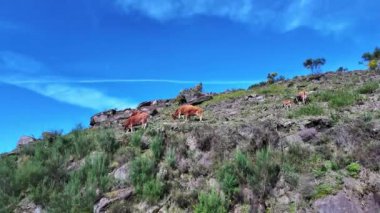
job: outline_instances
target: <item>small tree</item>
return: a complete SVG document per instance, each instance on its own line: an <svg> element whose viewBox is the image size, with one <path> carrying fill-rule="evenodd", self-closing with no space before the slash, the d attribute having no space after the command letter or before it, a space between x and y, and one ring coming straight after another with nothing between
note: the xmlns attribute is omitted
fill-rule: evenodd
<svg viewBox="0 0 380 213"><path fill-rule="evenodd" d="M380 71L380 48L376 47L372 53L368 52L364 53L362 56L363 61L366 62L369 69L369 70Z"/></svg>
<svg viewBox="0 0 380 213"><path fill-rule="evenodd" d="M308 58L310 59L306 59L303 63L303 65L306 69L310 69L312 73L312 74L316 74L320 72L321 70L321 66L322 66L326 63L326 59L324 58L318 58L314 59Z"/></svg>
<svg viewBox="0 0 380 213"><path fill-rule="evenodd" d="M268 73L267 78L268 85L269 84L273 84L275 81L275 79L278 74L279 73L273 72L272 73Z"/></svg>
<svg viewBox="0 0 380 213"><path fill-rule="evenodd" d="M348 69L342 66L340 67L335 71L338 72L344 72L348 71Z"/></svg>

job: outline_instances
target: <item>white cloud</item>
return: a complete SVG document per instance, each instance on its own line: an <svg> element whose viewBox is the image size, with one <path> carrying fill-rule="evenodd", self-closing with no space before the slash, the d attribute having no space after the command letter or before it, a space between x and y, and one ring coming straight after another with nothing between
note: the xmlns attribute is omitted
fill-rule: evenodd
<svg viewBox="0 0 380 213"><path fill-rule="evenodd" d="M372 9L367 7L357 7L367 3L357 0L353 0L349 2L342 0L279 0L275 1L259 0L154 0L115 0L118 5L128 14L138 12L148 17L161 21L165 21L183 18L189 18L200 15L220 17L253 26L261 26L273 28L285 32L290 31L301 27L305 27L320 31L323 33L337 33L342 32L351 27L351 25L359 24L361 18L366 16L368 9Z"/></svg>
<svg viewBox="0 0 380 213"><path fill-rule="evenodd" d="M13 85L30 90L39 94L53 99L62 102L96 110L103 110L112 108L116 108L120 109L125 108L134 107L138 104L127 101L124 99L114 97L107 95L99 90L91 88L70 84L70 81L63 81L58 77L49 77L54 75L45 65L31 58L20 54L9 52L0 52L0 83L12 84Z"/></svg>
<svg viewBox="0 0 380 213"><path fill-rule="evenodd" d="M139 11L145 13L147 16L163 21L175 18L182 17L182 18L189 17L197 15L209 15L227 17L231 18L233 20L245 20L249 17L252 7L252 1L250 0L179 0L157 0L153 1L149 0L116 0L117 4L123 7L126 12Z"/></svg>
<svg viewBox="0 0 380 213"><path fill-rule="evenodd" d="M28 89L37 93L54 99L58 101L75 105L100 111L113 108L121 109L126 108L134 107L138 104L130 103L121 99L108 96L98 90L84 87L73 86L68 84L56 84L15 84L21 87Z"/></svg>

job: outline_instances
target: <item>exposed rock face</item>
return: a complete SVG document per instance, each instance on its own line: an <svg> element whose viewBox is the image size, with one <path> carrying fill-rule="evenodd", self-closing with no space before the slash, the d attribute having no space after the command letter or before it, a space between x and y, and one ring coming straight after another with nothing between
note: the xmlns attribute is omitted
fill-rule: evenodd
<svg viewBox="0 0 380 213"><path fill-rule="evenodd" d="M21 201L18 205L14 212L15 213L42 213L46 212L42 209L42 206L38 205L37 205L31 201L27 198L26 198L22 200Z"/></svg>
<svg viewBox="0 0 380 213"><path fill-rule="evenodd" d="M17 144L18 148L19 147L23 146L28 145L36 141L36 139L32 137L28 136L24 136L20 137L20 138Z"/></svg>
<svg viewBox="0 0 380 213"><path fill-rule="evenodd" d="M125 164L119 168L117 169L113 172L112 173L113 176L116 180L124 182L128 182L129 180L129 171L130 163L126 163L128 164Z"/></svg>
<svg viewBox="0 0 380 213"><path fill-rule="evenodd" d="M93 127L119 127L122 125L123 121L129 118L132 114L132 113L135 109L133 109L127 108L129 109L120 110L116 110L114 109L102 112L99 113L92 116L90 122L90 126ZM154 116L158 114L161 109L171 105L173 101L170 99L164 99L166 100L162 100L148 101L140 103L136 109L138 110L141 111L146 112L152 116Z"/></svg>
<svg viewBox="0 0 380 213"><path fill-rule="evenodd" d="M106 209L110 204L120 200L127 199L133 194L134 190L131 188L126 188L122 189L111 192L108 193L95 204L93 212L96 213L106 212L105 211Z"/></svg>
<svg viewBox="0 0 380 213"><path fill-rule="evenodd" d="M325 197L327 198L320 199L314 202L313 206L317 212L322 213L360 213L364 212L362 208L361 209L361 204L359 200L355 197L351 197L346 194L346 193L342 191L337 194L338 195L331 196Z"/></svg>

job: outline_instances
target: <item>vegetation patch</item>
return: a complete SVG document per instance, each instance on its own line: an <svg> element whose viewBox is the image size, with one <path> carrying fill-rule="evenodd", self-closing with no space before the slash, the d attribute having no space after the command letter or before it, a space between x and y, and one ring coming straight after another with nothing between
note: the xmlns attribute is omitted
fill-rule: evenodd
<svg viewBox="0 0 380 213"><path fill-rule="evenodd" d="M372 82L365 83L363 86L358 89L358 92L361 94L371 94L375 92L379 87L379 82L372 81Z"/></svg>
<svg viewBox="0 0 380 213"><path fill-rule="evenodd" d="M340 108L352 105L356 103L359 99L359 97L358 93L352 91L346 90L338 90L336 91L332 90L328 90L317 94L317 99L321 101L328 102L330 107L335 108Z"/></svg>
<svg viewBox="0 0 380 213"><path fill-rule="evenodd" d="M351 177L356 177L354 178L358 177L359 173L360 173L361 167L359 163L353 162L354 163L350 163L346 168L346 169Z"/></svg>
<svg viewBox="0 0 380 213"><path fill-rule="evenodd" d="M268 95L277 95L284 94L285 90L286 92L286 87L284 85L280 84L270 84L262 87L256 88L253 90L259 94Z"/></svg>
<svg viewBox="0 0 380 213"><path fill-rule="evenodd" d="M310 104L308 105L303 106L288 114L288 117L292 118L296 118L304 116L317 116L325 114L323 108L315 104Z"/></svg>
<svg viewBox="0 0 380 213"><path fill-rule="evenodd" d="M329 184L320 184L315 188L313 193L312 198L314 200L325 197L326 196L333 194L335 194L337 190L337 187Z"/></svg>
<svg viewBox="0 0 380 213"><path fill-rule="evenodd" d="M216 192L213 189L210 193L202 192L200 193L198 197L198 202L196 206L195 204L194 211L196 213L207 213L211 212L220 213L225 213L227 212L226 203L224 199Z"/></svg>
<svg viewBox="0 0 380 213"><path fill-rule="evenodd" d="M219 103L223 101L229 100L233 100L242 97L251 93L251 91L245 90L237 90L233 91L220 94L215 95L211 100L207 101L203 104L202 105L206 106L215 104Z"/></svg>

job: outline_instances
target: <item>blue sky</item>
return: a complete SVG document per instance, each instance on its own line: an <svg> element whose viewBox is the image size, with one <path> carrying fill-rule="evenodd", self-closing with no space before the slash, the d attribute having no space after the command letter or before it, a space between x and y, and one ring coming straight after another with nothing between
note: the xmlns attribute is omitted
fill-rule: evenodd
<svg viewBox="0 0 380 213"><path fill-rule="evenodd" d="M62 130L66 132L79 123L87 125L92 114L106 109L133 107L138 103L145 100L174 97L180 90L201 81L207 91L221 91L232 88L246 88L252 83L265 79L267 73L275 71L287 77L309 73L302 66L302 62L308 57L326 57L327 63L322 70L336 70L340 65L352 69L365 68L358 64L362 53L379 46L380 30L378 26L380 2L376 0L361 1L357 0L279 0L275 1L257 0L82 0L49 1L45 0L0 0L0 94L2 117L0 125L0 152L13 150L20 135L33 135L39 137L43 130Z"/></svg>

